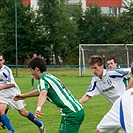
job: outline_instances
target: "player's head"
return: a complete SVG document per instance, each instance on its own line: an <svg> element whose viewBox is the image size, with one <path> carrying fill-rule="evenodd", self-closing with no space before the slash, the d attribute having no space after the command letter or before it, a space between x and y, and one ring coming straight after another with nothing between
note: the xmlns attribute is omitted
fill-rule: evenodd
<svg viewBox="0 0 133 133"><path fill-rule="evenodd" d="M107 62L108 68L112 70L112 69L116 69L117 67L117 62L115 58L113 57L112 57L108 59Z"/></svg>
<svg viewBox="0 0 133 133"><path fill-rule="evenodd" d="M90 57L89 62L89 64L91 68L93 73L100 78L102 77L104 66L104 61L102 57L98 55L92 55L94 56Z"/></svg>
<svg viewBox="0 0 133 133"><path fill-rule="evenodd" d="M28 68L32 68L34 71L36 67L39 68L40 72L42 73L46 71L47 67L46 68L46 63L44 59L37 57L33 58L28 64Z"/></svg>
<svg viewBox="0 0 133 133"><path fill-rule="evenodd" d="M4 58L3 54L0 53L0 69L1 69L5 61Z"/></svg>
<svg viewBox="0 0 133 133"><path fill-rule="evenodd" d="M90 57L89 61L89 65L92 66L95 64L97 64L99 66L104 65L104 61L102 57L98 55L94 55Z"/></svg>
<svg viewBox="0 0 133 133"><path fill-rule="evenodd" d="M33 55L33 58L37 57L37 54L35 52Z"/></svg>

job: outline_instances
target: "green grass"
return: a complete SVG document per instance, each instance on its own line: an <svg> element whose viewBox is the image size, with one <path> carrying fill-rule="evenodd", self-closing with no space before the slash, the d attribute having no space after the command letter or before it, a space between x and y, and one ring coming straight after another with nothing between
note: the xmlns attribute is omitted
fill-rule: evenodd
<svg viewBox="0 0 133 133"><path fill-rule="evenodd" d="M81 126L79 133L95 133L95 129L97 125L102 118L110 108L112 106L111 105L103 96L99 95L91 99L87 102L83 104L83 105L85 112L85 118L83 123ZM53 74L61 80L62 80L67 87L75 97L75 98L79 99L83 96L87 89L90 82L90 81L92 74L91 74L87 76L79 77L78 74L78 69L67 69L61 68L59 69L48 69L47 71ZM48 102L46 102L42 109L42 111L44 114L43 118L39 120L43 121L46 127L47 131L47 133L58 133L58 129L61 117L61 116L56 106ZM38 128L26 118L22 117L16 110L13 110L9 109L8 114L7 114L11 122L17 133L39 133ZM23 94L24 93L30 91L31 91L31 76L27 69L22 68L18 68L18 77L15 77L15 79ZM36 108L37 102L37 97L33 98L31 98L25 99L26 105L27 103L26 109L34 113ZM0 130L0 133L6 133L9 131L5 130ZM15 75L15 69L11 69L13 70L13 74ZM35 84L37 84L37 82L35 79Z"/></svg>

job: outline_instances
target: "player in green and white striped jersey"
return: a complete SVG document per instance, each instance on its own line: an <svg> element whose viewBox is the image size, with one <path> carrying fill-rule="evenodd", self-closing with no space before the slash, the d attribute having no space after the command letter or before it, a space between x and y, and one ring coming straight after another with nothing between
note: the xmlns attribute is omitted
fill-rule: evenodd
<svg viewBox="0 0 133 133"><path fill-rule="evenodd" d="M61 122L60 124L59 133L78 133L80 126L82 123L84 119L84 110L82 106L79 102L80 101L76 100L70 92L62 82L57 78L51 74L46 73L46 64L44 60L40 58L34 58L29 62L28 67L31 72L32 75L37 79L38 79L38 90L37 90L23 94L17 95L15 98L15 100L23 99L29 97L35 96L39 96L38 101L38 106L35 112L36 119L37 118L41 118L43 114L42 115L41 109L46 100L46 99L55 104L59 109L62 116Z"/></svg>

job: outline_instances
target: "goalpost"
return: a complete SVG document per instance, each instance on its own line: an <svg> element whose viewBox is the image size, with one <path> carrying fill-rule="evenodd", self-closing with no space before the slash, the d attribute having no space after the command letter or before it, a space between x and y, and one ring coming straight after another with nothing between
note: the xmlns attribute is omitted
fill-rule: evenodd
<svg viewBox="0 0 133 133"><path fill-rule="evenodd" d="M84 74L89 74L87 70L88 70L89 66L88 62L89 58L93 55L101 55L99 56L105 55L105 63L106 65L106 60L111 57L115 57L117 61L119 66L122 67L130 67L131 62L133 62L133 44L79 44L79 76L82 76Z"/></svg>

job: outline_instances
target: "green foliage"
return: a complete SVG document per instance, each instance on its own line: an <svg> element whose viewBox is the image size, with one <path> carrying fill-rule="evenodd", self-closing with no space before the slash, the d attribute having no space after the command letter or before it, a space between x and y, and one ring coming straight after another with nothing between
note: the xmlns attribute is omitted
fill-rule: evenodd
<svg viewBox="0 0 133 133"><path fill-rule="evenodd" d="M126 3L124 7L126 11L122 12L119 16L119 17L114 19L114 25L115 27L111 30L116 29L113 32L112 39L111 37L108 41L108 43L112 43L131 44L133 43L133 2L130 3L126 5Z"/></svg>
<svg viewBox="0 0 133 133"><path fill-rule="evenodd" d="M13 3L11 0L11 2L8 0L6 1L4 1L1 3L2 5L0 13L0 19L1 17L0 26L0 46L1 52L6 53L7 53L7 56L11 56L12 58L11 51L12 53L15 49L15 47L13 46L15 43L15 39L14 41L15 35L15 29L14 31L15 27L14 29L15 25L15 18L13 14L14 14L14 9L15 9L13 5L12 7ZM11 10L8 9L10 8Z"/></svg>
<svg viewBox="0 0 133 133"><path fill-rule="evenodd" d="M114 16L103 14L100 7L90 5L87 10L83 14L81 4L74 6L70 6L67 4L68 0L39 0L39 10L34 11L28 6L24 6L21 1L17 2L17 46L18 60L18 64L27 64L27 57L31 57L33 53L40 54L48 59L48 64L78 64L78 48L79 44L105 44L109 43L116 44L121 44L119 43L128 44L126 43L133 44L133 2L130 2L124 5L126 11L122 13L118 16ZM15 18L15 1L7 0L3 0L5 1L0 1L0 19L1 17L0 26L0 50L5 56L7 63L11 64L15 64L16 59L16 36L15 23L16 25ZM55 62L52 61L54 56L55 58ZM61 63L59 59L63 60Z"/></svg>
<svg viewBox="0 0 133 133"><path fill-rule="evenodd" d="M59 55L64 62L65 60L65 58L70 54L73 49L78 43L78 39L76 34L77 30L76 17L73 15L68 13L67 7L65 5L65 1L51 0L47 1L49 0L43 1L45 0L41 0L39 4L39 9L37 12L37 19L41 20L39 24L40 27L43 27L42 31L43 30L45 29L45 33L44 36L47 36L48 42L48 46L52 48L51 51L55 56L56 64L60 64L58 56L59 58ZM75 19L69 19L73 17Z"/></svg>
<svg viewBox="0 0 133 133"><path fill-rule="evenodd" d="M130 4L125 6L126 9L128 9L119 16L107 15L103 14L100 8L101 7L90 5L79 22L79 31L78 35L80 38L80 43L83 44L104 44L108 43L113 44L129 44L133 43L133 20L132 22L133 16L132 14L133 10L133 3L131 2Z"/></svg>
<svg viewBox="0 0 133 133"><path fill-rule="evenodd" d="M118 17L114 19L114 28L112 29L113 30L113 33L112 38L111 37L108 41L108 43L112 43L131 44L133 43L133 2L130 2L124 5L125 11L121 13Z"/></svg>
<svg viewBox="0 0 133 133"><path fill-rule="evenodd" d="M8 62L8 63L12 63L15 64L16 42L15 38L16 36L16 28L15 26L17 22L17 36L18 54L19 62L22 64L24 64L24 59L30 52L28 51L32 51L32 37L33 39L35 35L34 33L35 29L33 24L32 21L32 17L34 17L34 13L32 12L31 11L29 6L25 6L20 2L17 3L17 11L15 15L15 1L6 0L5 3L6 3L4 7L1 11L0 13L0 17L2 18L0 30L0 40L1 38L2 42L0 42L1 51L5 56L5 57ZM17 21L15 21L15 16L16 14L17 16Z"/></svg>
<svg viewBox="0 0 133 133"><path fill-rule="evenodd" d="M81 19L80 18L79 25L79 31L78 35L80 38L80 43L83 44L104 44L108 43L108 40L112 38L111 35L112 37L115 28L117 27L116 22L116 17L112 16L108 16L108 15L102 13L101 8L97 6L94 6L90 5L88 9L86 11Z"/></svg>
<svg viewBox="0 0 133 133"><path fill-rule="evenodd" d="M104 43L104 41L103 36L105 35L100 33L106 32L104 30L105 21L104 23L104 18L102 14L102 12L100 8L101 7L96 6L94 7L90 5L88 9L85 12L83 16L79 22L79 33L78 33L80 37L80 43L82 44L87 43L85 44L89 43L88 44L94 43L98 44L96 43Z"/></svg>

